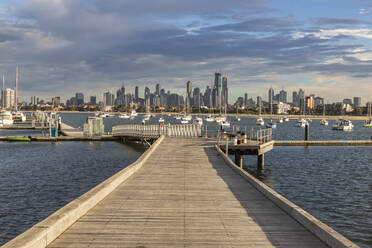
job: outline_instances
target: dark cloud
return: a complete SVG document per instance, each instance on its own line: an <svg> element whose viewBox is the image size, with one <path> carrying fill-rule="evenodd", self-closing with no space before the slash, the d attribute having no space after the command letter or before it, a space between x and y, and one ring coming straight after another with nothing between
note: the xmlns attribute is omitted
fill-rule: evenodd
<svg viewBox="0 0 372 248"><path fill-rule="evenodd" d="M225 71L234 78L233 82L268 82L261 75L301 73L312 72L339 74L347 74L357 77L370 74L367 61L353 60L354 50L363 46L354 41L352 45L342 42L350 38L341 35L327 39L322 39L312 34L318 32L321 28L308 26L294 16L270 17L274 10L266 7L266 1L257 0L251 1L240 0L228 1L186 1L164 0L154 1L136 0L117 1L49 0L30 0L19 6L11 8L13 16L19 20L11 23L0 22L0 65L2 69L11 71L15 64L21 64L23 90L31 92L43 91L52 94L70 94L76 90L103 90L121 85L124 79L132 84L144 85L150 82L161 82L167 88L183 87L185 81L191 79L207 84L215 69ZM363 25L367 23L351 19L341 19L321 18L316 21L316 25ZM347 64L325 64L323 62L335 57L343 57ZM293 36L298 32L309 32L301 38Z"/></svg>
<svg viewBox="0 0 372 248"><path fill-rule="evenodd" d="M320 18L315 21L316 26L317 25L322 25L320 26L327 25L367 25L372 23L370 22L369 22L357 19L338 18Z"/></svg>

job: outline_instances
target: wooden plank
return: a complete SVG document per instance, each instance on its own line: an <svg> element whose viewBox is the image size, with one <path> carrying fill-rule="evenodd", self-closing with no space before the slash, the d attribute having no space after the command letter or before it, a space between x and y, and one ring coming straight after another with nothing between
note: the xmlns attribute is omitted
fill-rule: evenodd
<svg viewBox="0 0 372 248"><path fill-rule="evenodd" d="M326 247L323 243L265 197L225 164L224 160L216 152L211 143L204 139L192 139L166 138L161 145L141 169L61 235L48 247L186 247Z"/></svg>

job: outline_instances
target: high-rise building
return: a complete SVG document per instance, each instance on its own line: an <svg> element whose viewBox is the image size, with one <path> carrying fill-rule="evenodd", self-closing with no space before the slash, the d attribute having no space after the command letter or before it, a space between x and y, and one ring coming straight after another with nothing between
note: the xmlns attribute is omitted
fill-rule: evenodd
<svg viewBox="0 0 372 248"><path fill-rule="evenodd" d="M354 97L354 107L356 108L361 106L361 97Z"/></svg>
<svg viewBox="0 0 372 248"><path fill-rule="evenodd" d="M248 105L248 95L246 92L244 95L244 107L247 107Z"/></svg>
<svg viewBox="0 0 372 248"><path fill-rule="evenodd" d="M204 94L203 99L203 101L204 105L209 107L213 106L212 101L212 91L210 87L208 85L207 87Z"/></svg>
<svg viewBox="0 0 372 248"><path fill-rule="evenodd" d="M194 88L193 95L193 106L198 107L202 106L201 105L200 90L199 88Z"/></svg>
<svg viewBox="0 0 372 248"><path fill-rule="evenodd" d="M156 84L155 94L158 95L160 95L160 84Z"/></svg>
<svg viewBox="0 0 372 248"><path fill-rule="evenodd" d="M15 90L8 88L6 88L6 89L2 91L3 100L4 104L4 108L9 109L13 108L15 103Z"/></svg>
<svg viewBox="0 0 372 248"><path fill-rule="evenodd" d="M268 93L268 102L270 106L272 106L274 99L274 90L271 86Z"/></svg>
<svg viewBox="0 0 372 248"><path fill-rule="evenodd" d="M97 104L96 100L96 96L90 96L90 105L96 105Z"/></svg>
<svg viewBox="0 0 372 248"><path fill-rule="evenodd" d="M139 98L139 87L137 86L135 86L135 100L136 102Z"/></svg>
<svg viewBox="0 0 372 248"><path fill-rule="evenodd" d="M84 94L82 93L76 93L75 96L76 104L74 105L84 105Z"/></svg>
<svg viewBox="0 0 372 248"><path fill-rule="evenodd" d="M192 85L191 81L187 81L186 88L187 88L186 91L186 104L188 107L191 106L191 99L192 89Z"/></svg>
<svg viewBox="0 0 372 248"><path fill-rule="evenodd" d="M221 105L223 106L227 106L228 104L228 91L227 82L227 78L225 75L222 79L222 97L221 95L222 100Z"/></svg>
<svg viewBox="0 0 372 248"><path fill-rule="evenodd" d="M103 102L104 106L113 106L114 104L114 95L109 92L105 92L103 95Z"/></svg>
<svg viewBox="0 0 372 248"><path fill-rule="evenodd" d="M216 72L215 75L214 88L216 89L215 94L215 106L219 107L220 105L221 107L221 73Z"/></svg>
<svg viewBox="0 0 372 248"><path fill-rule="evenodd" d="M343 99L343 103L346 104L352 105L352 100L350 99Z"/></svg>
<svg viewBox="0 0 372 248"><path fill-rule="evenodd" d="M304 90L300 89L299 90L298 96L301 101L301 99L305 100L305 94Z"/></svg>
<svg viewBox="0 0 372 248"><path fill-rule="evenodd" d="M144 92L144 96L145 100L148 100L150 96L150 89L147 87L145 87Z"/></svg>
<svg viewBox="0 0 372 248"><path fill-rule="evenodd" d="M306 107L308 111L313 110L315 106L314 95L309 95L311 96L306 97Z"/></svg>
<svg viewBox="0 0 372 248"><path fill-rule="evenodd" d="M286 103L287 103L287 92L283 90L282 89L279 93L279 102Z"/></svg>
<svg viewBox="0 0 372 248"><path fill-rule="evenodd" d="M57 97L53 97L52 100L52 102L54 107L58 107L60 104L60 98L58 95Z"/></svg>
<svg viewBox="0 0 372 248"><path fill-rule="evenodd" d="M292 96L292 100L293 106L298 107L299 105L299 96L297 92L295 91L293 91Z"/></svg>

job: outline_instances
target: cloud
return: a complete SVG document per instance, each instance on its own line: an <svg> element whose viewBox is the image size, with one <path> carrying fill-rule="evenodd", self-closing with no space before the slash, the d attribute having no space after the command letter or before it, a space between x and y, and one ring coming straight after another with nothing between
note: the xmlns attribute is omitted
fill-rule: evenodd
<svg viewBox="0 0 372 248"><path fill-rule="evenodd" d="M316 25L360 25L364 24L367 25L372 23L370 22L369 22L357 19L338 18L317 18L315 22Z"/></svg>
<svg viewBox="0 0 372 248"><path fill-rule="evenodd" d="M291 36L295 39L302 38L306 36L313 36L322 39L329 39L342 36L347 37L354 37L361 38L372 39L372 30L370 29L362 28L364 29L319 29L318 31L308 32L296 32Z"/></svg>

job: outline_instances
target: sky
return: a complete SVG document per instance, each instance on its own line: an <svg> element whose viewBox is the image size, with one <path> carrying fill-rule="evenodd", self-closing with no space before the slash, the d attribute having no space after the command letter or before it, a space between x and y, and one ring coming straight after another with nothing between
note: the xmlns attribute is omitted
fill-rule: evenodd
<svg viewBox="0 0 372 248"><path fill-rule="evenodd" d="M166 90L184 94L189 79L195 87L200 87L202 91L212 83L216 71L228 76L229 95L230 101L245 93L254 98L259 95L267 98L268 87L272 86L276 92L285 88L289 93L302 87L306 94L315 94L325 98L327 102L340 101L344 98L362 96L362 103L372 99L372 0L228 0L155 0L0 0L0 74L5 73L7 87L13 87L15 78L15 65L20 65L20 100L28 100L34 95L49 100L54 96L60 96L64 100L78 92L84 92L87 101L89 95L97 95L99 100L105 90L115 90L124 84L127 90L133 92L136 85L140 86L140 96L147 85L153 90L158 82Z"/></svg>

